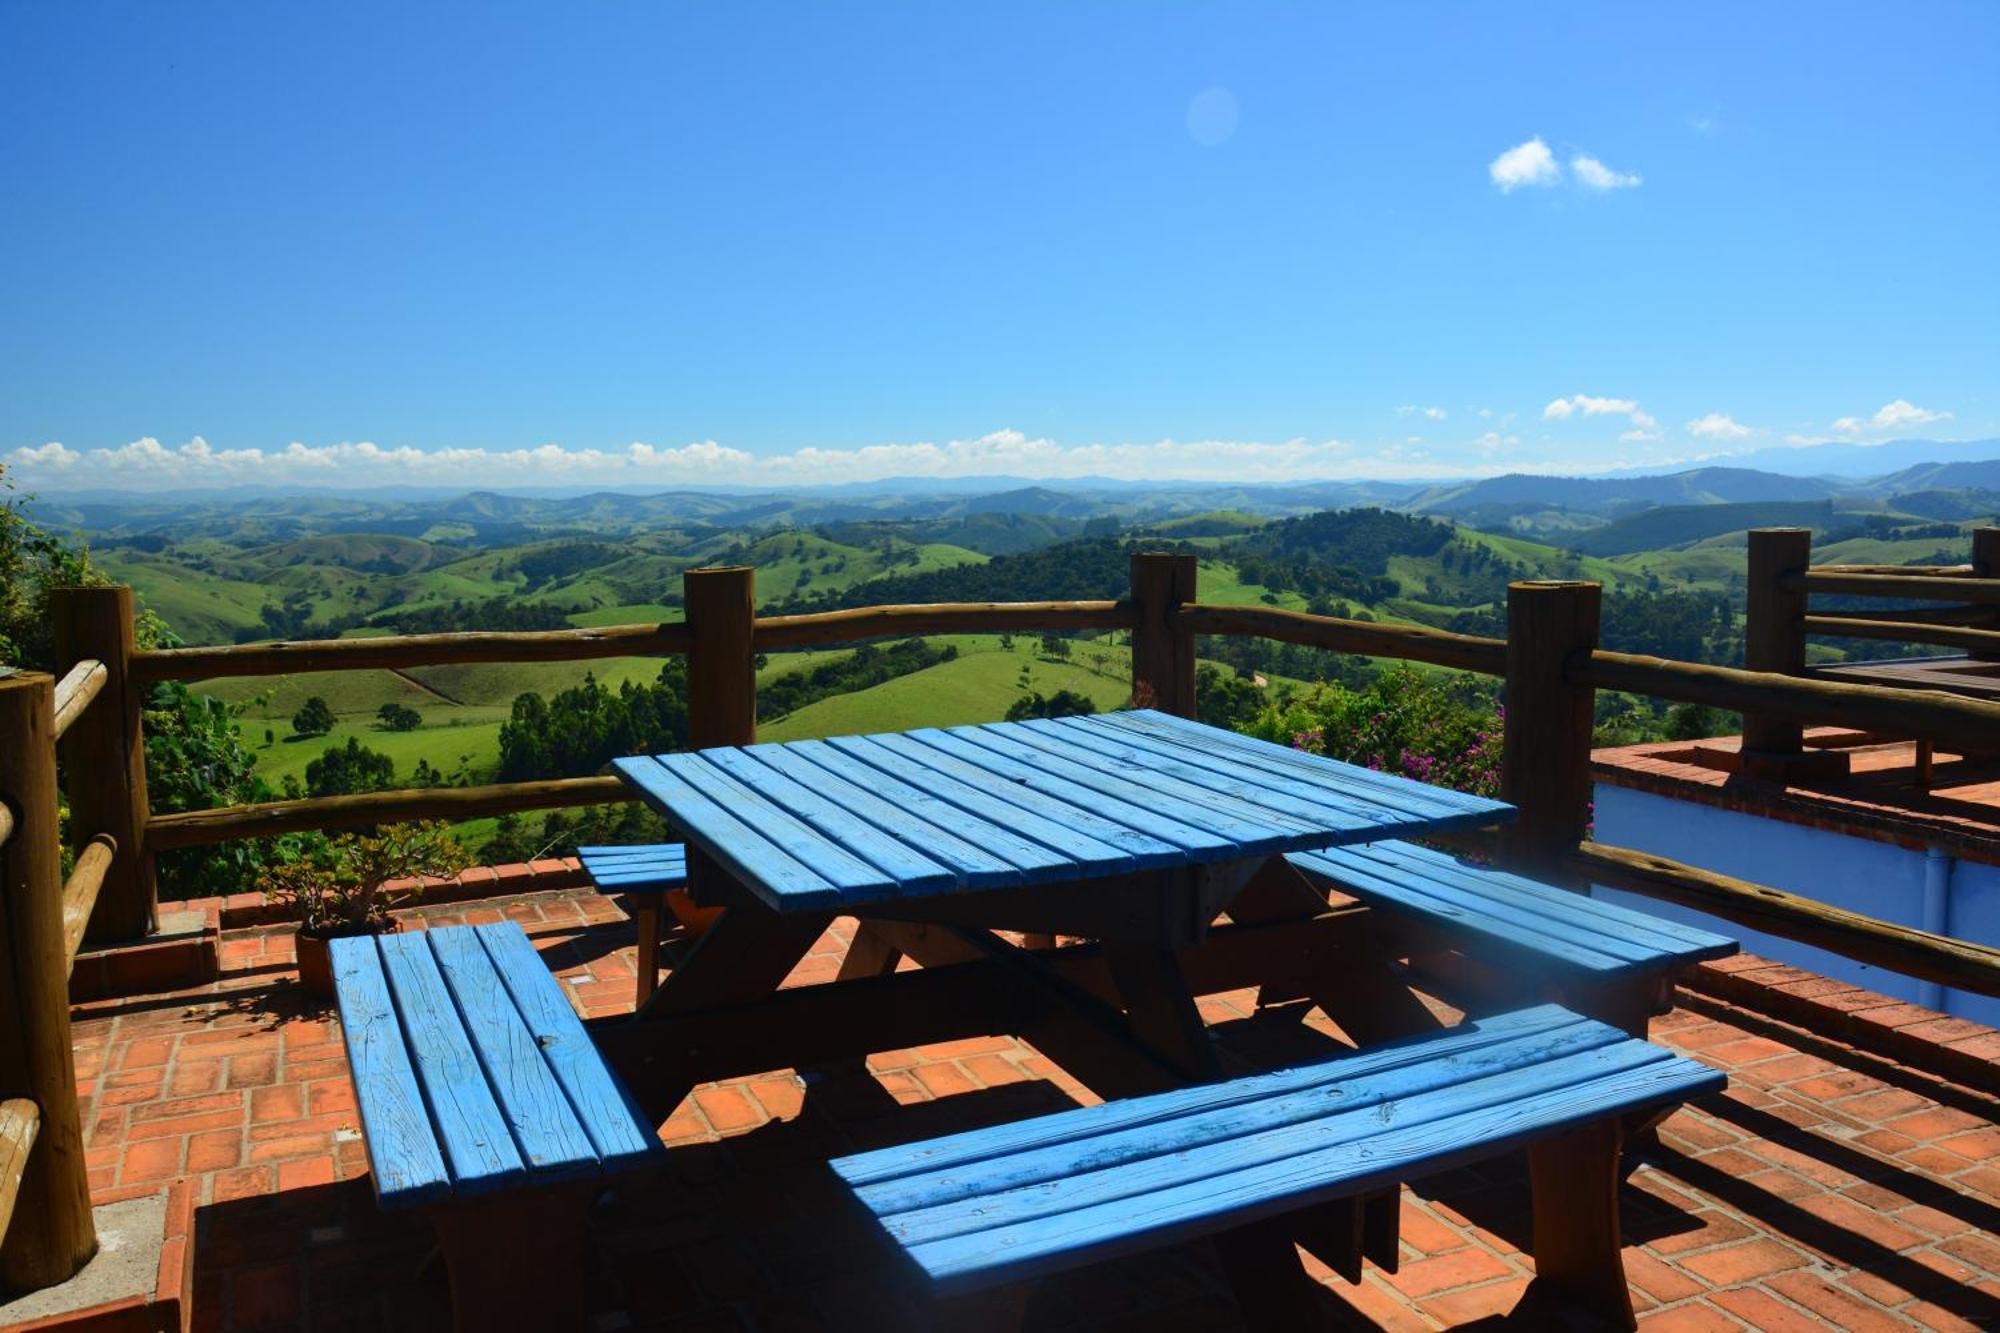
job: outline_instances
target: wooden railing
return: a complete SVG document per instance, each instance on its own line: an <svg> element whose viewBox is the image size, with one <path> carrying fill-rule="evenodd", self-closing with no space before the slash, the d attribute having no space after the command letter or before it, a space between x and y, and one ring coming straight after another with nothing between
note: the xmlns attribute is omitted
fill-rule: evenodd
<svg viewBox="0 0 2000 1333"><path fill-rule="evenodd" d="M592 777L270 802L200 811L152 813L147 800L138 707L148 684L226 676L476 663L685 655L691 742L696 748L755 740L756 654L926 633L1128 630L1134 699L1193 717L1197 637L1240 634L1501 677L1507 698L1502 794L1522 811L1498 843L1511 863L1574 884L1605 881L1911 975L2000 996L2000 950L1896 926L1676 862L1585 841L1591 795L1591 728L1595 690L1611 689L1740 711L1783 730L1822 720L1909 736L2000 741L2000 703L1801 677L1803 648L1793 658L1753 630L1748 670L1606 652L1598 646L1600 590L1594 583L1521 583L1510 586L1506 640L1264 608L1200 604L1192 555L1134 554L1128 596L1115 601L885 606L798 616L757 617L751 569L692 570L684 578L685 623L532 633L472 633L135 651L129 589L76 589L56 598L63 684L24 674L0 681L0 853L11 947L3 960L24 997L20 1024L35 1058L0 1070L0 1097L22 1092L41 1108L35 1161L56 1164L23 1185L35 1244L7 1242L0 1276L19 1286L39 1286L91 1248L63 990L80 931L111 941L144 935L155 913L152 861L157 852L233 839L417 818L449 819L631 799L617 779ZM1793 539L1753 542L1753 617L1761 600L1795 606L1794 626L1823 573L1792 579L1771 561L1800 554ZM68 885L58 883L54 747L60 731L78 856ZM1980 586L1965 574L1934 571L1895 579L1940 579L1961 590ZM47 1201L60 1188L72 1191L70 1213ZM40 1265L16 1259L15 1250L43 1255ZM1836 571L1841 581L1884 575Z"/></svg>

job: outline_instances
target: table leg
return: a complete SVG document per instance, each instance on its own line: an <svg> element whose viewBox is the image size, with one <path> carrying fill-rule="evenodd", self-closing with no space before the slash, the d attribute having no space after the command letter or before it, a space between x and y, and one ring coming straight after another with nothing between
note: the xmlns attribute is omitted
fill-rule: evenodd
<svg viewBox="0 0 2000 1333"><path fill-rule="evenodd" d="M1524 1308L1531 1302L1576 1303L1616 1328L1631 1329L1637 1326L1623 1270L1617 1197L1620 1180L1621 1131L1614 1117L1585 1125L1530 1147L1536 1277L1524 1299Z"/></svg>
<svg viewBox="0 0 2000 1333"><path fill-rule="evenodd" d="M750 905L729 906L696 944L684 963L675 969L630 1021L640 1026L656 1018L747 1002L773 994L833 920L826 914L779 915ZM621 1061L618 1072L656 1124L663 1123L694 1086L694 1080L672 1066L671 1059L656 1052Z"/></svg>
<svg viewBox="0 0 2000 1333"><path fill-rule="evenodd" d="M1126 1008L1133 1035L1195 1082L1211 1081L1223 1075L1212 1041L1172 949L1146 943L1106 941L1106 958ZM1214 1245L1247 1323L1254 1328L1312 1327L1324 1318L1314 1310L1316 1287L1302 1268L1294 1248L1292 1219L1280 1217L1260 1221L1216 1235Z"/></svg>

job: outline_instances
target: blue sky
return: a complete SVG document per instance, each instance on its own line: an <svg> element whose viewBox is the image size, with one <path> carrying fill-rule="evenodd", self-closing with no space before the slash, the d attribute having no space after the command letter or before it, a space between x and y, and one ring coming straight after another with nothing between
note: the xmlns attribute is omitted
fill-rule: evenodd
<svg viewBox="0 0 2000 1333"><path fill-rule="evenodd" d="M1602 469L1825 439L1999 435L2000 5L1720 5L388 6L27 4L0 7L0 463L41 487L238 483L835 481L925 472L1267 478Z"/></svg>

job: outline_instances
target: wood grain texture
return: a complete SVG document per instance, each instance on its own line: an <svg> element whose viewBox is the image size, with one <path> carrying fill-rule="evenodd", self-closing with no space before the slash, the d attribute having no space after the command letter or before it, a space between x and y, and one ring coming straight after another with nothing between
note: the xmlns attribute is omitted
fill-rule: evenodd
<svg viewBox="0 0 2000 1333"><path fill-rule="evenodd" d="M104 663L93 659L76 662L56 684L54 696L54 733L59 740L100 693L109 679L109 672Z"/></svg>
<svg viewBox="0 0 2000 1333"><path fill-rule="evenodd" d="M1352 848L1294 854L1287 859L1299 870L1371 905L1422 918L1448 932L1472 936L1465 951L1526 973L1580 973L1594 982L1642 972L1664 971L1739 952L1737 942L1712 933L1658 919L1501 870L1460 861L1440 852L1393 839Z"/></svg>
<svg viewBox="0 0 2000 1333"><path fill-rule="evenodd" d="M1174 618L1190 633L1258 637L1343 652L1418 661L1496 676L1505 674L1505 641L1414 626L1398 626L1320 616L1277 608L1192 604L1181 607Z"/></svg>
<svg viewBox="0 0 2000 1333"><path fill-rule="evenodd" d="M755 650L762 652L932 633L987 633L1030 630L1075 631L1130 628L1136 621L1129 603L1097 600L1028 602L890 605L820 613L758 618L754 625Z"/></svg>
<svg viewBox="0 0 2000 1333"><path fill-rule="evenodd" d="M1802 622L1805 631L1810 634L1942 645L1990 653L2000 650L2000 631L1930 623L1856 618L1842 615L1806 615Z"/></svg>
<svg viewBox="0 0 2000 1333"><path fill-rule="evenodd" d="M1783 581L1788 589L1800 589L1814 595L1842 595L1966 602L1987 605L2000 604L2000 579L1878 574L1859 574L1812 570L1788 574Z"/></svg>
<svg viewBox="0 0 2000 1333"><path fill-rule="evenodd" d="M13 1098L0 1103L0 1243L4 1241L11 1224L21 1189L27 1160L39 1133L41 1113L33 1102L24 1098Z"/></svg>
<svg viewBox="0 0 2000 1333"><path fill-rule="evenodd" d="M71 873L62 889L63 939L67 974L73 967L75 957L116 854L116 842L108 835L100 834L89 842L78 855Z"/></svg>
<svg viewBox="0 0 2000 1333"><path fill-rule="evenodd" d="M0 1286L31 1292L69 1279L96 1250L72 1039L62 898L52 680L43 673L21 672L0 677L0 802L12 807L21 822L0 860L0 1015L0 1090L30 1098L40 1110L39 1142L27 1161L15 1222L0 1244Z"/></svg>
<svg viewBox="0 0 2000 1333"><path fill-rule="evenodd" d="M1501 784L1503 796L1520 811L1503 838L1509 860L1540 875L1553 874L1560 856L1582 839L1590 823L1594 692L1569 676L1565 666L1574 656L1587 656L1598 643L1602 588L1591 582L1513 582L1508 589L1508 644Z"/></svg>
<svg viewBox="0 0 2000 1333"><path fill-rule="evenodd" d="M1744 668L1751 671L1798 675L1805 667L1807 592L1800 578L1810 565L1812 534L1807 528L1763 528L1748 532ZM1796 718L1750 711L1743 718L1743 747L1771 754L1794 755L1801 751L1803 731Z"/></svg>
<svg viewBox="0 0 2000 1333"><path fill-rule="evenodd" d="M338 998L339 1017L370 1163L375 1196L384 1207L415 1205L448 1195L452 1184L438 1137L433 1128L373 937L355 937L330 941L329 952Z"/></svg>
<svg viewBox="0 0 2000 1333"><path fill-rule="evenodd" d="M837 1160L832 1168L942 1291L953 1292L1048 1273L1101 1258L1215 1233L1320 1202L1349 1198L1496 1154L1580 1124L1717 1090L1726 1082L1720 1073L1553 1006L1540 1007L1272 1074L1143 1097Z"/></svg>
<svg viewBox="0 0 2000 1333"><path fill-rule="evenodd" d="M626 893L639 894L683 888L687 880L685 844L670 844L579 847L578 856L585 870L600 889L613 889Z"/></svg>
<svg viewBox="0 0 2000 1333"><path fill-rule="evenodd" d="M66 731L61 748L73 839L79 844L99 833L111 836L121 853L110 866L86 930L86 939L102 943L128 943L150 933L156 923L157 897L153 858L145 847L144 834L150 815L142 715L148 692L134 676L135 634L133 592L128 587L102 586L61 589L52 594L49 610L58 660L66 670L87 662L99 662L106 671L96 699L85 709L69 711L66 724L58 701L59 731Z"/></svg>
<svg viewBox="0 0 2000 1333"><path fill-rule="evenodd" d="M149 852L313 829L339 829L410 820L460 820L495 814L634 800L632 790L613 776L530 781L459 788L421 788L252 804L156 815L148 821L145 836Z"/></svg>
<svg viewBox="0 0 2000 1333"><path fill-rule="evenodd" d="M970 891L1106 878L1149 869L1232 861L1406 833L1444 832L1505 819L1512 807L1294 752L1156 711L1061 720L1002 723L701 751L615 760L614 769L685 838L770 907L809 911ZM656 849L590 848L584 858L601 887L646 886L660 872Z"/></svg>
<svg viewBox="0 0 2000 1333"><path fill-rule="evenodd" d="M427 666L501 662L592 660L607 657L684 655L692 638L686 624L665 623L532 632L466 632L355 639L287 641L226 646L154 650L135 654L136 679L146 682L364 669L400 670Z"/></svg>
<svg viewBox="0 0 2000 1333"><path fill-rule="evenodd" d="M1943 746L1966 745L1978 752L2000 752L2000 705L1938 692L1753 672L1603 650L1570 659L1565 671L1569 679L1601 689L1616 690L1737 711L1780 714L1814 725L1838 725L1861 731L1936 741Z"/></svg>
<svg viewBox="0 0 2000 1333"><path fill-rule="evenodd" d="M339 1010L378 1200L384 1208L424 1205L602 1175L655 1159L661 1148L651 1126L605 1063L517 922L505 922L378 937L335 939L331 948Z"/></svg>
<svg viewBox="0 0 2000 1333"><path fill-rule="evenodd" d="M1648 853L1586 841L1570 858L1574 871L1588 879L1693 908L1753 928L1806 943L1902 974L1988 995L2000 995L2000 949L1871 918L1775 888L1722 875Z"/></svg>
<svg viewBox="0 0 2000 1333"><path fill-rule="evenodd" d="M1178 611L1196 598L1197 562L1195 555L1135 551L1130 555L1129 584L1134 617L1131 639L1132 682L1135 701L1174 715L1193 718L1196 704L1194 633L1178 620Z"/></svg>

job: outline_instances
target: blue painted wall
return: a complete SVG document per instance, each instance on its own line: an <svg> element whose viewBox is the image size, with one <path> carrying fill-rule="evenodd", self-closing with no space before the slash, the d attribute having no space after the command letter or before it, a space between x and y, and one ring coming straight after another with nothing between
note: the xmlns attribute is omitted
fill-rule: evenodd
<svg viewBox="0 0 2000 1333"><path fill-rule="evenodd" d="M1839 907L1900 924L1924 928L1925 853L1881 842L1601 783L1595 786L1595 837L1605 843L1662 855L1713 871L1780 888ZM1771 936L1661 901L1599 886L1596 895L1655 915L1699 925L1738 938L1750 952L1978 1022L2000 1027L2000 998L1934 987L1800 943ZM2000 866L1954 859L1951 863L1944 934L1984 943L2000 943Z"/></svg>

